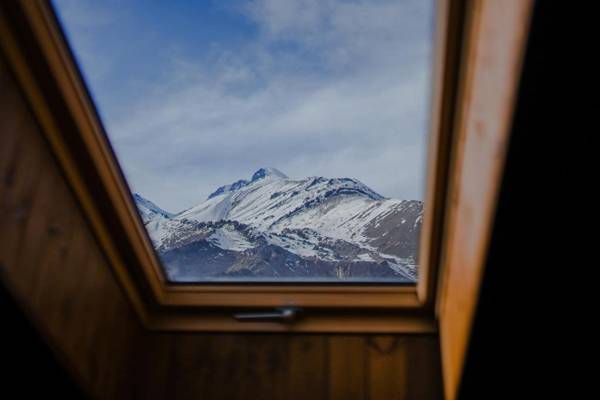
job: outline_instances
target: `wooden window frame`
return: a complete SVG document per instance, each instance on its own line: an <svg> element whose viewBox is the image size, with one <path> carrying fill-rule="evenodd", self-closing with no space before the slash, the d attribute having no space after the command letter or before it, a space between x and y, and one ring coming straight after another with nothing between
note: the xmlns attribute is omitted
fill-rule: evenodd
<svg viewBox="0 0 600 400"><path fill-rule="evenodd" d="M0 43L8 62L20 85L56 158L116 276L132 303L145 327L157 330L230 331L352 332L382 332L435 333L437 328L434 312L435 296L446 209L451 155L456 144L451 135L460 64L464 0L439 0L437 6L437 31L432 76L430 143L428 153L426 203L420 251L419 281L416 285L343 284L169 284L164 277L162 269L140 218L128 187L95 108L49 2L41 0L3 2L0 20ZM264 309L288 305L301 307L307 311L302 318L291 324L264 322L241 323L232 318L232 313L241 309Z"/></svg>
<svg viewBox="0 0 600 400"><path fill-rule="evenodd" d="M513 113L518 95L525 54L527 50L531 19L535 8L536 0L468 0L464 15L463 47L455 114L453 118L453 151L449 165L451 169L448 185L448 204L445 217L443 243L436 300L436 313L438 320L445 398L452 400L457 398L480 295L496 213L498 198L505 168L506 155L513 126Z"/></svg>

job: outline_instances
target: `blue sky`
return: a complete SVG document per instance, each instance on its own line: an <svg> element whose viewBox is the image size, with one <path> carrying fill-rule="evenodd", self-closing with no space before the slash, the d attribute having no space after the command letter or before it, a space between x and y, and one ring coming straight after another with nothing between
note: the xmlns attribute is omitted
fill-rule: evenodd
<svg viewBox="0 0 600 400"><path fill-rule="evenodd" d="M263 0L179 1L53 0L131 188L173 213L201 202L217 187L249 176L261 166L275 167L293 178L312 176L357 178L384 196L405 199L423 198L430 87L433 16L432 0Z"/></svg>

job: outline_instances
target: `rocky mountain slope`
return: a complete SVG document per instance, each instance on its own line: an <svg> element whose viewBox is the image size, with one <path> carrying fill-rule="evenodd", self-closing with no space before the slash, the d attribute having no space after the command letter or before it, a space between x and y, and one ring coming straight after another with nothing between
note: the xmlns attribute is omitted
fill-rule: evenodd
<svg viewBox="0 0 600 400"><path fill-rule="evenodd" d="M239 279L250 280L342 280L415 282L417 274L417 250L424 206L421 201L386 199L355 179L311 177L295 181L274 168L262 168L255 172L250 180L241 180L218 188L202 203L177 214L169 213L136 193L134 197L149 235L164 265L170 281L185 282Z"/></svg>

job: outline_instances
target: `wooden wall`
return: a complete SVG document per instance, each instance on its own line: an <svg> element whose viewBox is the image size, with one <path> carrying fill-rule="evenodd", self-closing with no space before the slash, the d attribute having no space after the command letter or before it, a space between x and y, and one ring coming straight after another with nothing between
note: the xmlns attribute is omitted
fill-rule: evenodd
<svg viewBox="0 0 600 400"><path fill-rule="evenodd" d="M141 354L137 394L139 399L196 399L200 393L206 399L308 399L312 400L331 399L382 399L442 399L441 390L438 342L435 336L292 335L270 334L228 334L224 335L154 334L147 338L148 343L140 348L146 354ZM154 349L149 354L146 349Z"/></svg>
<svg viewBox="0 0 600 400"><path fill-rule="evenodd" d="M443 261L441 267L442 277L438 293L438 306L445 390L446 397L450 400L456 398L475 313L478 305L480 289L493 225L507 147L509 142L513 107L516 98L531 11L534 2L530 0L512 0L496 1L474 0L469 2L465 32L466 40L458 109L454 128L456 145L450 181L449 202L446 219Z"/></svg>
<svg viewBox="0 0 600 400"><path fill-rule="evenodd" d="M4 61L0 56L0 277L57 355L91 397L101 399L323 399L441 399L441 377L437 335L416 335L377 336L363 335L187 334L146 332L140 325L100 250L37 125Z"/></svg>
<svg viewBox="0 0 600 400"><path fill-rule="evenodd" d="M98 247L33 118L4 63L0 62L0 269L2 282L21 305L45 338L83 387L98 398L125 398L132 385L128 379L132 359L130 350L142 333L141 327Z"/></svg>

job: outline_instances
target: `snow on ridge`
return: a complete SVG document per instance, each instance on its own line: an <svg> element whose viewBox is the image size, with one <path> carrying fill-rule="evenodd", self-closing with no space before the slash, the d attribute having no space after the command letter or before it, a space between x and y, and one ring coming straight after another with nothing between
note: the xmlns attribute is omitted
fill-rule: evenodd
<svg viewBox="0 0 600 400"><path fill-rule="evenodd" d="M256 244L250 242L247 238L234 228L230 226L225 226L216 230L213 234L208 237L208 241L224 250L242 251L256 247Z"/></svg>
<svg viewBox="0 0 600 400"><path fill-rule="evenodd" d="M144 222L146 222L151 219L157 215L159 215L165 218L172 218L175 214L169 212L164 210L151 201L136 193L133 194L134 201L141 215Z"/></svg>
<svg viewBox="0 0 600 400"><path fill-rule="evenodd" d="M220 221L218 220L229 219L227 216L231 208L231 197L230 193L223 193L210 198L196 206L190 208L175 216L174 218L180 220L189 219L197 222Z"/></svg>
<svg viewBox="0 0 600 400"><path fill-rule="evenodd" d="M262 167L254 173L251 179L253 182L259 179L270 177L286 179L290 178L282 172L272 167Z"/></svg>
<svg viewBox="0 0 600 400"><path fill-rule="evenodd" d="M203 222L225 220L233 220L252 226L261 230L279 232L284 229L294 229L311 228L331 237L346 240L355 240L363 227L373 218L382 218L393 210L403 200L385 199L357 180L346 178L336 178L310 177L302 180L293 180L286 178L267 180L260 178L250 182L234 191L224 191L211 197L202 203L174 216L173 219Z"/></svg>
<svg viewBox="0 0 600 400"><path fill-rule="evenodd" d="M241 179L231 184L225 185L218 188L208 196L207 200L222 194L236 191L260 179L268 178L283 179L288 179L287 175L273 167L262 167L255 172L252 176L250 180Z"/></svg>
<svg viewBox="0 0 600 400"><path fill-rule="evenodd" d="M240 252L253 248L264 242L278 246L302 257L312 257L332 261L340 260L338 250L333 250L338 243L356 246L358 252L348 255L356 261L386 262L397 272L409 276L415 269L414 262L382 253L368 243L373 239L364 233L368 226L379 227L380 222L390 215L414 207L414 201L384 198L359 181L351 178L335 178L311 177L299 180L292 180L276 169L261 168L253 176L251 181L242 180L221 187L211 194L207 200L176 215L164 211L148 200L136 201L141 214L148 205L159 211L145 219L146 227L155 246L161 252L195 240L205 240L222 249ZM416 225L422 221L419 215ZM235 225L227 226L232 220ZM257 237L264 241L259 243Z"/></svg>
<svg viewBox="0 0 600 400"><path fill-rule="evenodd" d="M235 182L229 185L225 185L220 187L208 196L207 200L217 196L221 194L230 192L235 191L243 187L248 185L250 182L242 179Z"/></svg>

